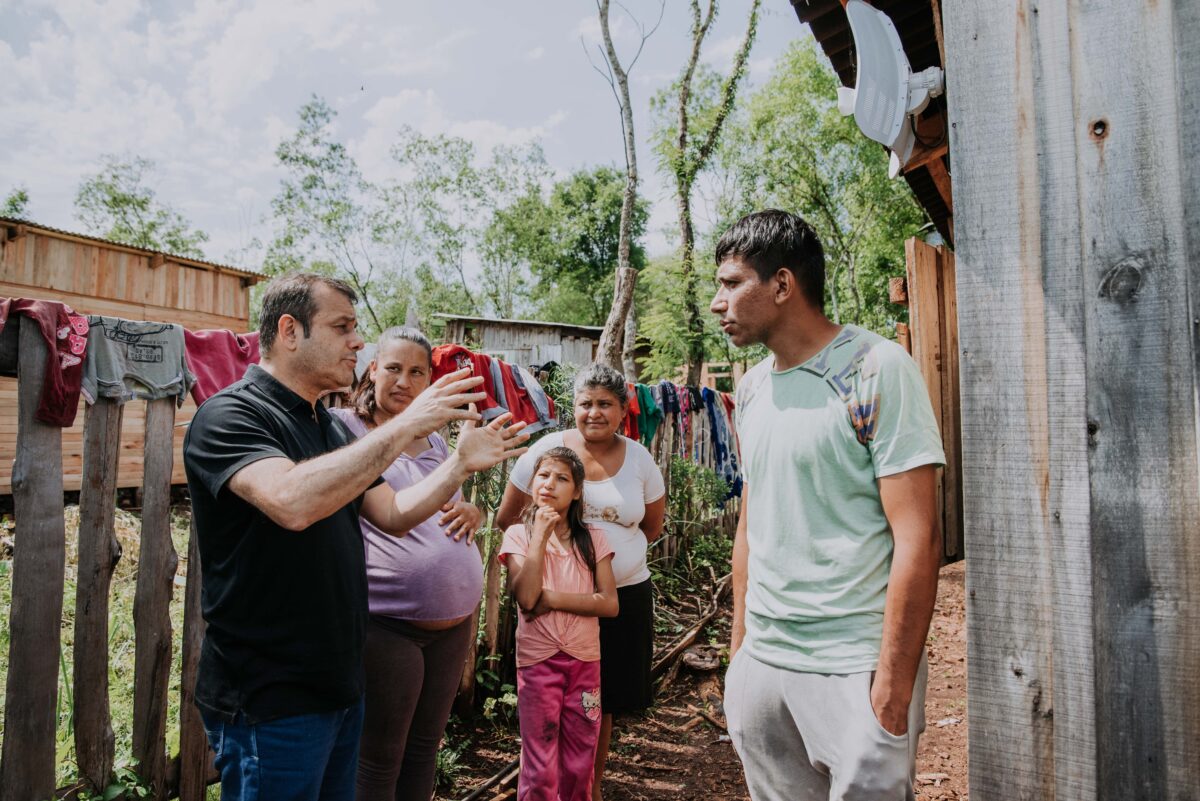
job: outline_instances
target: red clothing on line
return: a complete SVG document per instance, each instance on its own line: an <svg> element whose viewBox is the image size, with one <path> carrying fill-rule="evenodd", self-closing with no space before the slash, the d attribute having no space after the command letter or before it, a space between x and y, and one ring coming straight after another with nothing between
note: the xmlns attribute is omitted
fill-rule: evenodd
<svg viewBox="0 0 1200 801"><path fill-rule="evenodd" d="M260 362L259 333L236 334L226 329L215 329L192 331L185 329L184 333L186 354L189 366L196 379L191 391L192 396L197 406L213 395L242 378L247 367Z"/></svg>
<svg viewBox="0 0 1200 801"><path fill-rule="evenodd" d="M638 402L636 388L634 384L627 382L626 386L627 390L627 411L624 421L623 435L636 441L640 441L640 432L638 424L638 418L641 413L640 406Z"/></svg>
<svg viewBox="0 0 1200 801"><path fill-rule="evenodd" d="M463 366L472 366L473 374L484 377L484 384L478 389L487 393L487 397L476 405L476 409L481 413L487 410L502 408L496 399L496 394L492 384L490 369L490 357L482 354L476 354L460 344L445 344L433 348L432 355L433 370L431 380L436 381L445 375L460 369L459 364L461 358Z"/></svg>
<svg viewBox="0 0 1200 801"><path fill-rule="evenodd" d="M48 351L42 391L35 417L39 422L62 427L71 427L77 414L81 387L83 360L86 356L87 336L89 329L88 319L61 302L18 298L0 298L0 331L11 315L23 315L37 324Z"/></svg>

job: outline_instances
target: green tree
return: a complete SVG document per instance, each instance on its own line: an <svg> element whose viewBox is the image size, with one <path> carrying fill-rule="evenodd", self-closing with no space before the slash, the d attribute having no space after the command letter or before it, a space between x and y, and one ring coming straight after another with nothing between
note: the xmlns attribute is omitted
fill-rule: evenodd
<svg viewBox="0 0 1200 801"><path fill-rule="evenodd" d="M366 315L367 332L376 334L388 325L389 311L404 315L404 303L396 294L406 288L403 278L404 258L414 239L408 210L365 180L344 145L333 137L332 127L336 113L323 99L315 96L299 109L300 125L293 135L279 144L275 154L285 173L272 206L278 229L267 250L263 267L270 275L304 268L345 279L357 292Z"/></svg>
<svg viewBox="0 0 1200 801"><path fill-rule="evenodd" d="M306 269L336 275L348 281L358 292L365 315L365 335L371 336L414 315L430 331L438 312L511 315L527 304L528 272L512 253L510 241L486 235L496 214L538 188L549 172L539 146L497 147L483 164L470 141L443 135L427 136L405 125L389 149L401 179L369 182L332 128L337 113L323 100L314 96L299 112L300 126L294 135L280 144L276 154L286 173L272 206L278 229L266 252L264 268L269 273Z"/></svg>
<svg viewBox="0 0 1200 801"><path fill-rule="evenodd" d="M904 273L903 241L918 232L927 219L904 181L887 178L887 152L861 134L853 118L840 115L836 102L837 78L810 39L794 43L777 63L769 81L750 99L744 120L721 149L716 160L729 188L717 204L718 232L744 213L773 206L798 213L814 226L825 248L827 269L826 290L828 316L836 322L852 322L890 335L901 311L887 302L887 278Z"/></svg>
<svg viewBox="0 0 1200 801"><path fill-rule="evenodd" d="M699 69L699 57L717 11L717 0L709 0L702 14L700 0L691 0L691 48L680 78L667 92L659 95L654 105L661 115L670 102L674 125L659 125L655 131L656 148L661 168L674 179L680 239L679 268L684 303L682 325L688 338L687 359L687 383L698 384L705 348L707 311L701 309L698 278L694 263L696 238L692 207L692 191L697 178L707 167L719 144L726 120L734 110L738 90L756 34L761 0L752 0L744 37L734 57L729 75L722 79L710 70Z"/></svg>
<svg viewBox="0 0 1200 801"><path fill-rule="evenodd" d="M124 159L109 155L104 157L101 171L84 179L77 191L75 201L76 215L88 232L110 240L139 247L203 259L202 244L208 240L208 235L201 230L191 228L190 224L179 212L157 200L154 190L145 185L156 168L152 161L139 157Z"/></svg>
<svg viewBox="0 0 1200 801"><path fill-rule="evenodd" d="M11 190L0 205L0 216L15 218L24 218L27 212L29 201L29 196L27 188L23 186L19 186Z"/></svg>
<svg viewBox="0 0 1200 801"><path fill-rule="evenodd" d="M496 210L484 238L489 247L526 266L532 281L530 292L535 314L544 319L583 325L601 325L607 319L613 299L614 274L619 261L620 231L626 176L613 167L605 166L579 170L552 186L548 199L534 186L507 206ZM644 234L649 214L645 200L636 202L630 221L631 238L629 264L640 271L645 263L645 253L638 241Z"/></svg>

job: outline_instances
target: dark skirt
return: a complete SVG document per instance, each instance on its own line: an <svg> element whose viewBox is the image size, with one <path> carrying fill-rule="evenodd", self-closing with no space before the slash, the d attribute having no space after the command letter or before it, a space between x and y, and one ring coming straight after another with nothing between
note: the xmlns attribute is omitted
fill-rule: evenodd
<svg viewBox="0 0 1200 801"><path fill-rule="evenodd" d="M620 714L644 710L653 703L653 688L650 676L654 639L652 582L648 579L641 583L618 589L619 613L615 618L600 618L601 668L601 707L604 714Z"/></svg>

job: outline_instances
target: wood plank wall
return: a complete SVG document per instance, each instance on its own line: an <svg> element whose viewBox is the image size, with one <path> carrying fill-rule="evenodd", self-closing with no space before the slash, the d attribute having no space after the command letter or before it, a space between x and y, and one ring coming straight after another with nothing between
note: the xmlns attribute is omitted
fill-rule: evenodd
<svg viewBox="0 0 1200 801"><path fill-rule="evenodd" d="M222 327L243 333L249 326L249 292L242 277L167 261L154 268L151 256L106 247L99 243L67 239L31 231L13 239L0 232L0 296L37 298L64 302L82 313L175 323L194 330ZM134 400L125 408L118 464L117 487L141 487L146 403ZM11 467L16 451L16 379L0 377L0 494L11 494ZM64 490L71 491L81 489L85 403L81 400L75 425L62 432ZM177 412L174 432L176 447L171 483L185 483L181 454L182 440L196 407L189 397Z"/></svg>
<svg viewBox="0 0 1200 801"><path fill-rule="evenodd" d="M1197 798L1200 776L1200 685L1194 677L1200 658L1200 463L1197 398L1200 394L1200 129L1200 3L1002 1L945 4L945 42L956 220L967 560L971 798L975 801Z"/></svg>
<svg viewBox="0 0 1200 801"><path fill-rule="evenodd" d="M912 354L924 377L942 438L947 464L938 477L939 516L944 543L943 558L948 563L964 558L964 535L962 517L961 405L959 387L958 329L954 254L943 247L932 246L914 237L905 242L907 277L889 291L893 301L909 307L910 324L897 323L897 340Z"/></svg>

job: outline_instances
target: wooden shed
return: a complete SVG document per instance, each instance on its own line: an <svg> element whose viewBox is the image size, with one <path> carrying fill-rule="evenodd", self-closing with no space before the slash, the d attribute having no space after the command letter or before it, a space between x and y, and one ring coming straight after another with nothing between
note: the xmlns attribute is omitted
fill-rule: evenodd
<svg viewBox="0 0 1200 801"><path fill-rule="evenodd" d="M592 361L603 329L596 326L584 326L550 322L501 319L444 314L434 316L446 322L442 341L462 344L474 350L501 358L508 363L526 366L554 361L560 364L584 365Z"/></svg>
<svg viewBox="0 0 1200 801"><path fill-rule="evenodd" d="M1200 550L1200 153L1200 2L1138 3L1121 0L1069 3L1010 0L956 4L929 1L872 0L893 19L914 70L941 63L946 69L945 115L949 152L904 177L955 250L958 336L951 355L959 368L967 588L970 797L977 800L1197 799L1200 777ZM839 0L791 0L848 86L854 83L854 44ZM934 176L953 165L949 182Z"/></svg>
<svg viewBox="0 0 1200 801"><path fill-rule="evenodd" d="M244 333L249 325L250 287L264 277L250 271L120 244L14 219L0 218L0 296L62 301L81 313L179 324L192 330L222 328ZM118 487L141 487L145 401L132 401L124 409ZM11 470L16 448L17 391L15 377L0 377L0 495L11 493ZM63 432L64 490L80 489L82 466L84 401L73 426ZM183 434L195 408L190 396L176 415L176 450L172 483L185 483L181 453Z"/></svg>

